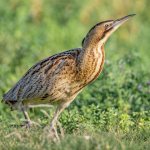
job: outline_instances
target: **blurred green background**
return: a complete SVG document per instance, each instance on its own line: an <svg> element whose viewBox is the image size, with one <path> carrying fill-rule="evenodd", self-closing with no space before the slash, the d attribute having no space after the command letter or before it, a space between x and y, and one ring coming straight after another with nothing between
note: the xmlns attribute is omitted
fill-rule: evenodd
<svg viewBox="0 0 150 150"><path fill-rule="evenodd" d="M0 3L0 97L14 85L32 65L40 60L53 54L74 48L81 47L81 42L84 37L90 28L98 22L111 19L116 19L132 13L136 13L136 16L126 23L113 34L105 45L106 61L103 72L97 80L86 88L76 99L70 107L63 114L60 119L61 122L67 133L73 133L74 130L80 129L104 130L108 131L118 124L120 131L130 131L130 129L136 127L139 129L150 129L150 60L150 46L149 42L150 38L150 17L149 13L150 7L150 0L138 0L134 1L128 0L75 0L71 1L67 0L1 0ZM14 115L7 107L0 103L0 120L2 125L4 121L9 122L9 119L13 118L10 114ZM36 110L31 115L33 118L35 113L39 117L43 116Z"/></svg>

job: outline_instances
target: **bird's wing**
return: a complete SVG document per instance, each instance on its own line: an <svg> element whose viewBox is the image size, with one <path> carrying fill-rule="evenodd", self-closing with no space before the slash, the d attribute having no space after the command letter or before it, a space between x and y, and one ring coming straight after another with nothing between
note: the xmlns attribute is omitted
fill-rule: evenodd
<svg viewBox="0 0 150 150"><path fill-rule="evenodd" d="M39 98L44 96L50 85L50 82L49 84L51 78L55 78L55 77L57 74L58 70L59 70L64 66L66 61L70 56L76 58L79 53L80 53L81 49L79 48L70 50L54 55L43 60L39 62L29 69L25 75L16 83L16 85L5 94L4 93L3 100L6 101L7 101L13 104L15 102L26 100L26 99ZM52 84L51 85L52 87Z"/></svg>

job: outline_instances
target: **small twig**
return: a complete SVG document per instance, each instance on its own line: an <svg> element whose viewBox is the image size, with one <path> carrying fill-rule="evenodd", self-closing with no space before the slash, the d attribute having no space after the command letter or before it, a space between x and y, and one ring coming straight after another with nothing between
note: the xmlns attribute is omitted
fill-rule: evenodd
<svg viewBox="0 0 150 150"><path fill-rule="evenodd" d="M44 110L39 110L48 118L50 118L50 115Z"/></svg>
<svg viewBox="0 0 150 150"><path fill-rule="evenodd" d="M43 104L39 104L37 105L29 105L29 108L33 108L42 107L49 107L53 108L53 105Z"/></svg>
<svg viewBox="0 0 150 150"><path fill-rule="evenodd" d="M57 120L57 124L60 130L61 137L64 137L64 131L60 122L58 121Z"/></svg>
<svg viewBox="0 0 150 150"><path fill-rule="evenodd" d="M18 132L14 131L15 132L12 132L4 137L7 138L8 138L12 136L16 136L21 142L22 140L21 136Z"/></svg>

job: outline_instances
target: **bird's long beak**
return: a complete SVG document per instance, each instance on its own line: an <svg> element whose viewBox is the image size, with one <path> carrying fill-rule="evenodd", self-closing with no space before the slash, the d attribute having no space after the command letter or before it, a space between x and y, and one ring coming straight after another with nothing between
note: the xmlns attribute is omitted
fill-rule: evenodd
<svg viewBox="0 0 150 150"><path fill-rule="evenodd" d="M111 34L115 31L123 24L129 19L134 16L135 16L135 14L131 14L131 15L126 16L116 20L112 20L110 21L110 25L106 28L105 35L104 39L103 37L103 42L104 42L109 38Z"/></svg>
<svg viewBox="0 0 150 150"><path fill-rule="evenodd" d="M116 29L119 27L128 20L132 17L136 15L137 14L131 14L129 15L116 20L112 23L112 28ZM113 30L114 29L112 29L112 30Z"/></svg>
<svg viewBox="0 0 150 150"><path fill-rule="evenodd" d="M103 40L102 38L100 42L103 43L101 44L105 43L112 33L115 31L123 24L132 17L136 15L135 14L131 14L131 15L126 16L116 20L111 20L109 21L109 25L108 25L106 29L105 27L105 32L103 33L105 33L103 37Z"/></svg>

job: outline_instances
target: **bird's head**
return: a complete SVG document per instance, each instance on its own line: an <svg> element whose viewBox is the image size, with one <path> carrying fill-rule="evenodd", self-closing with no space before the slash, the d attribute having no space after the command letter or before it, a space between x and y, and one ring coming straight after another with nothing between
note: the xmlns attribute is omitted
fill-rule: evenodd
<svg viewBox="0 0 150 150"><path fill-rule="evenodd" d="M101 22L92 27L88 33L87 34L85 38L83 39L82 44L83 47L89 46L89 44L94 45L98 43L99 43L103 45L114 31L127 21L127 20L135 15L136 14L132 14L127 16L126 16L116 20L109 20Z"/></svg>

